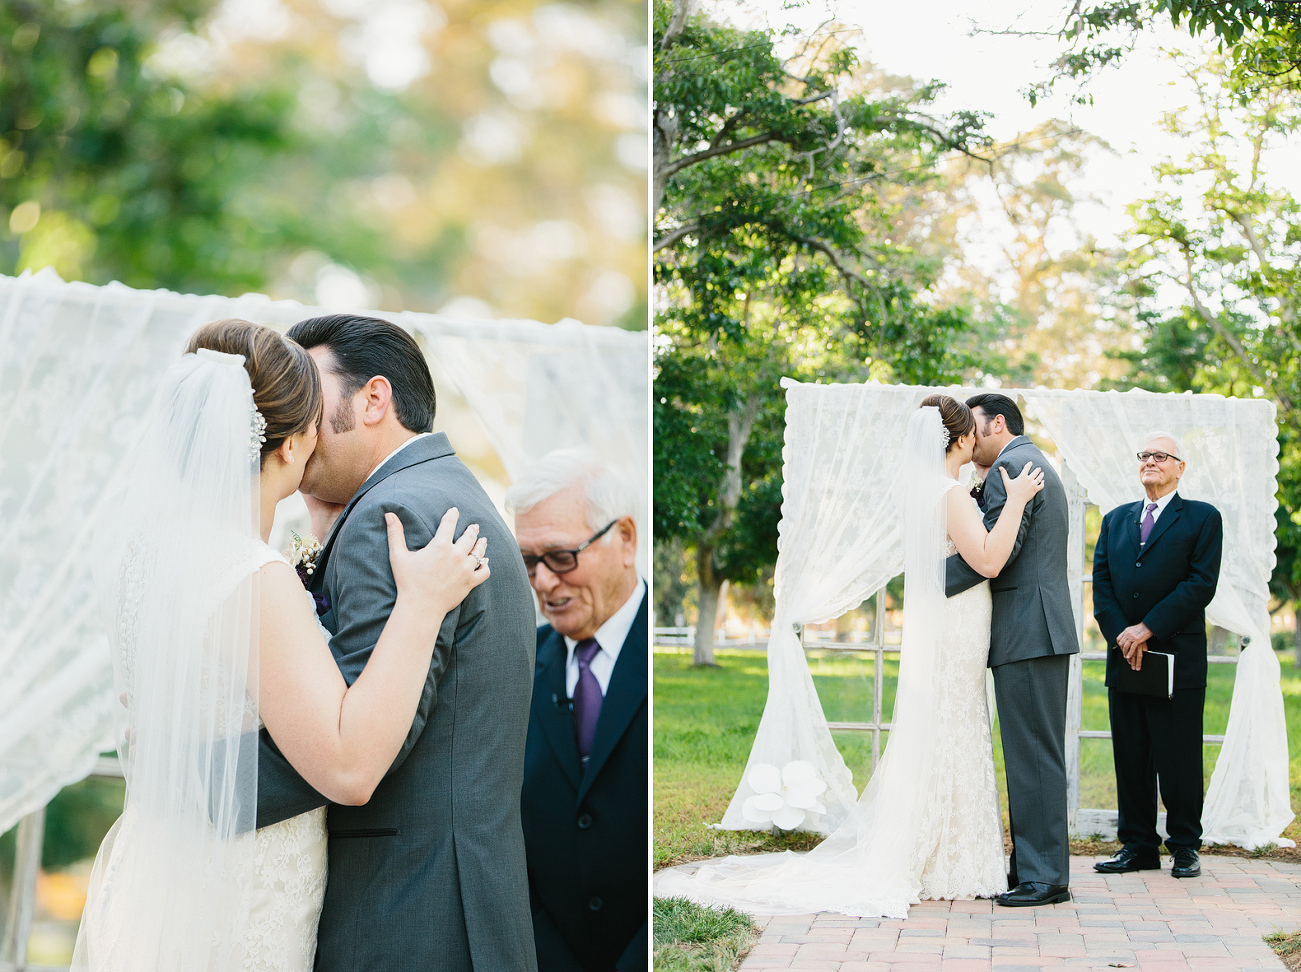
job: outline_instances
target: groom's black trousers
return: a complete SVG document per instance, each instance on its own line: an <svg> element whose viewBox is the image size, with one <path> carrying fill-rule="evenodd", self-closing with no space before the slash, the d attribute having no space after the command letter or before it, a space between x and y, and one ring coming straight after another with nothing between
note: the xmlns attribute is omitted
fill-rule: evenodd
<svg viewBox="0 0 1301 972"><path fill-rule="evenodd" d="M1203 796L1203 719L1205 687L1176 689L1170 699L1121 692L1109 688L1109 708L1119 807L1118 838L1123 845L1157 854L1162 841L1157 830L1157 787L1167 812L1168 849L1201 847Z"/></svg>
<svg viewBox="0 0 1301 972"><path fill-rule="evenodd" d="M1009 820L1013 843L1008 875L1013 882L1034 882L1062 886L1069 885L1069 847L1065 745L1066 703L1070 654L1037 657L1000 665L992 668L1008 790Z"/></svg>

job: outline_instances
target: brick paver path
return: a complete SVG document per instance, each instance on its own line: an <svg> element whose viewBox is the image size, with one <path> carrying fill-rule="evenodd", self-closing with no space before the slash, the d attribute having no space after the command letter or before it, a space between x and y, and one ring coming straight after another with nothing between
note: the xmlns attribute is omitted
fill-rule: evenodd
<svg viewBox="0 0 1301 972"><path fill-rule="evenodd" d="M1301 930L1301 865L1204 855L1200 878L1174 880L1165 857L1165 870L1106 876L1093 872L1094 858L1072 857L1072 902L1038 908L1004 909L989 901L924 902L910 909L908 920L860 919L828 914L756 918L764 934L739 968L744 972L771 969L819 970L823 972L1039 972L1047 968L1069 967L1069 972L1112 972L1116 968L1132 968L1139 972L1192 972L1198 970L1284 968L1261 936L1277 931Z"/></svg>

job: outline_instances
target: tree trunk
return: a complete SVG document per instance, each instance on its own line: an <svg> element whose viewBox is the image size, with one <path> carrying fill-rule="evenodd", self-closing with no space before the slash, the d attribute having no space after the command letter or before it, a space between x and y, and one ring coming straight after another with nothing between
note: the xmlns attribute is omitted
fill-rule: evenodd
<svg viewBox="0 0 1301 972"><path fill-rule="evenodd" d="M714 636L722 582L713 569L713 546L702 543L697 545L698 600L699 610L697 620L693 653L693 667L717 666L714 656Z"/></svg>
<svg viewBox="0 0 1301 972"><path fill-rule="evenodd" d="M694 666L716 666L713 653L714 630L723 578L718 576L714 568L713 552L718 539L731 524L742 493L741 461L758 414L759 397L753 393L747 400L742 413L730 412L728 416L729 431L727 465L720 491L719 512L713 524L696 543L696 560L699 585L699 606L693 662Z"/></svg>

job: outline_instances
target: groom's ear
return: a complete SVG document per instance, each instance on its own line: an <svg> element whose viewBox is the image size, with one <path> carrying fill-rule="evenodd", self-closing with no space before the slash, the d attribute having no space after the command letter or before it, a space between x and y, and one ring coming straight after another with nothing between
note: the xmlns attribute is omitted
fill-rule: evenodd
<svg viewBox="0 0 1301 972"><path fill-rule="evenodd" d="M374 376L359 389L359 393L363 396L362 409L362 423L368 426L374 426L380 423L391 410L392 402L392 387L388 379L383 376Z"/></svg>

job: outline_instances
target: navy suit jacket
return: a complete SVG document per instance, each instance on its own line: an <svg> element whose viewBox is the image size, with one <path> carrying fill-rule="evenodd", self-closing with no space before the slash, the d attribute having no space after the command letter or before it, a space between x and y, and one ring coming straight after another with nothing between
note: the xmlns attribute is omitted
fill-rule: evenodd
<svg viewBox="0 0 1301 972"><path fill-rule="evenodd" d="M606 690L587 767L580 763L565 676L567 652L563 637L547 624L538 629L536 671L526 746L522 812L539 972L630 972L647 969L647 934L649 850L648 831L648 591L620 652Z"/></svg>
<svg viewBox="0 0 1301 972"><path fill-rule="evenodd" d="M1122 630L1141 621L1153 632L1146 649L1175 654L1174 688L1205 688L1207 668L1205 609L1215 594L1220 569L1223 535L1220 511L1208 503L1183 499L1176 492L1156 522L1146 544L1140 546L1140 526L1147 499L1115 508L1104 517L1095 552L1093 571L1094 616L1108 645L1113 647ZM1113 687L1118 665L1126 663L1118 651L1108 651L1106 684Z"/></svg>

